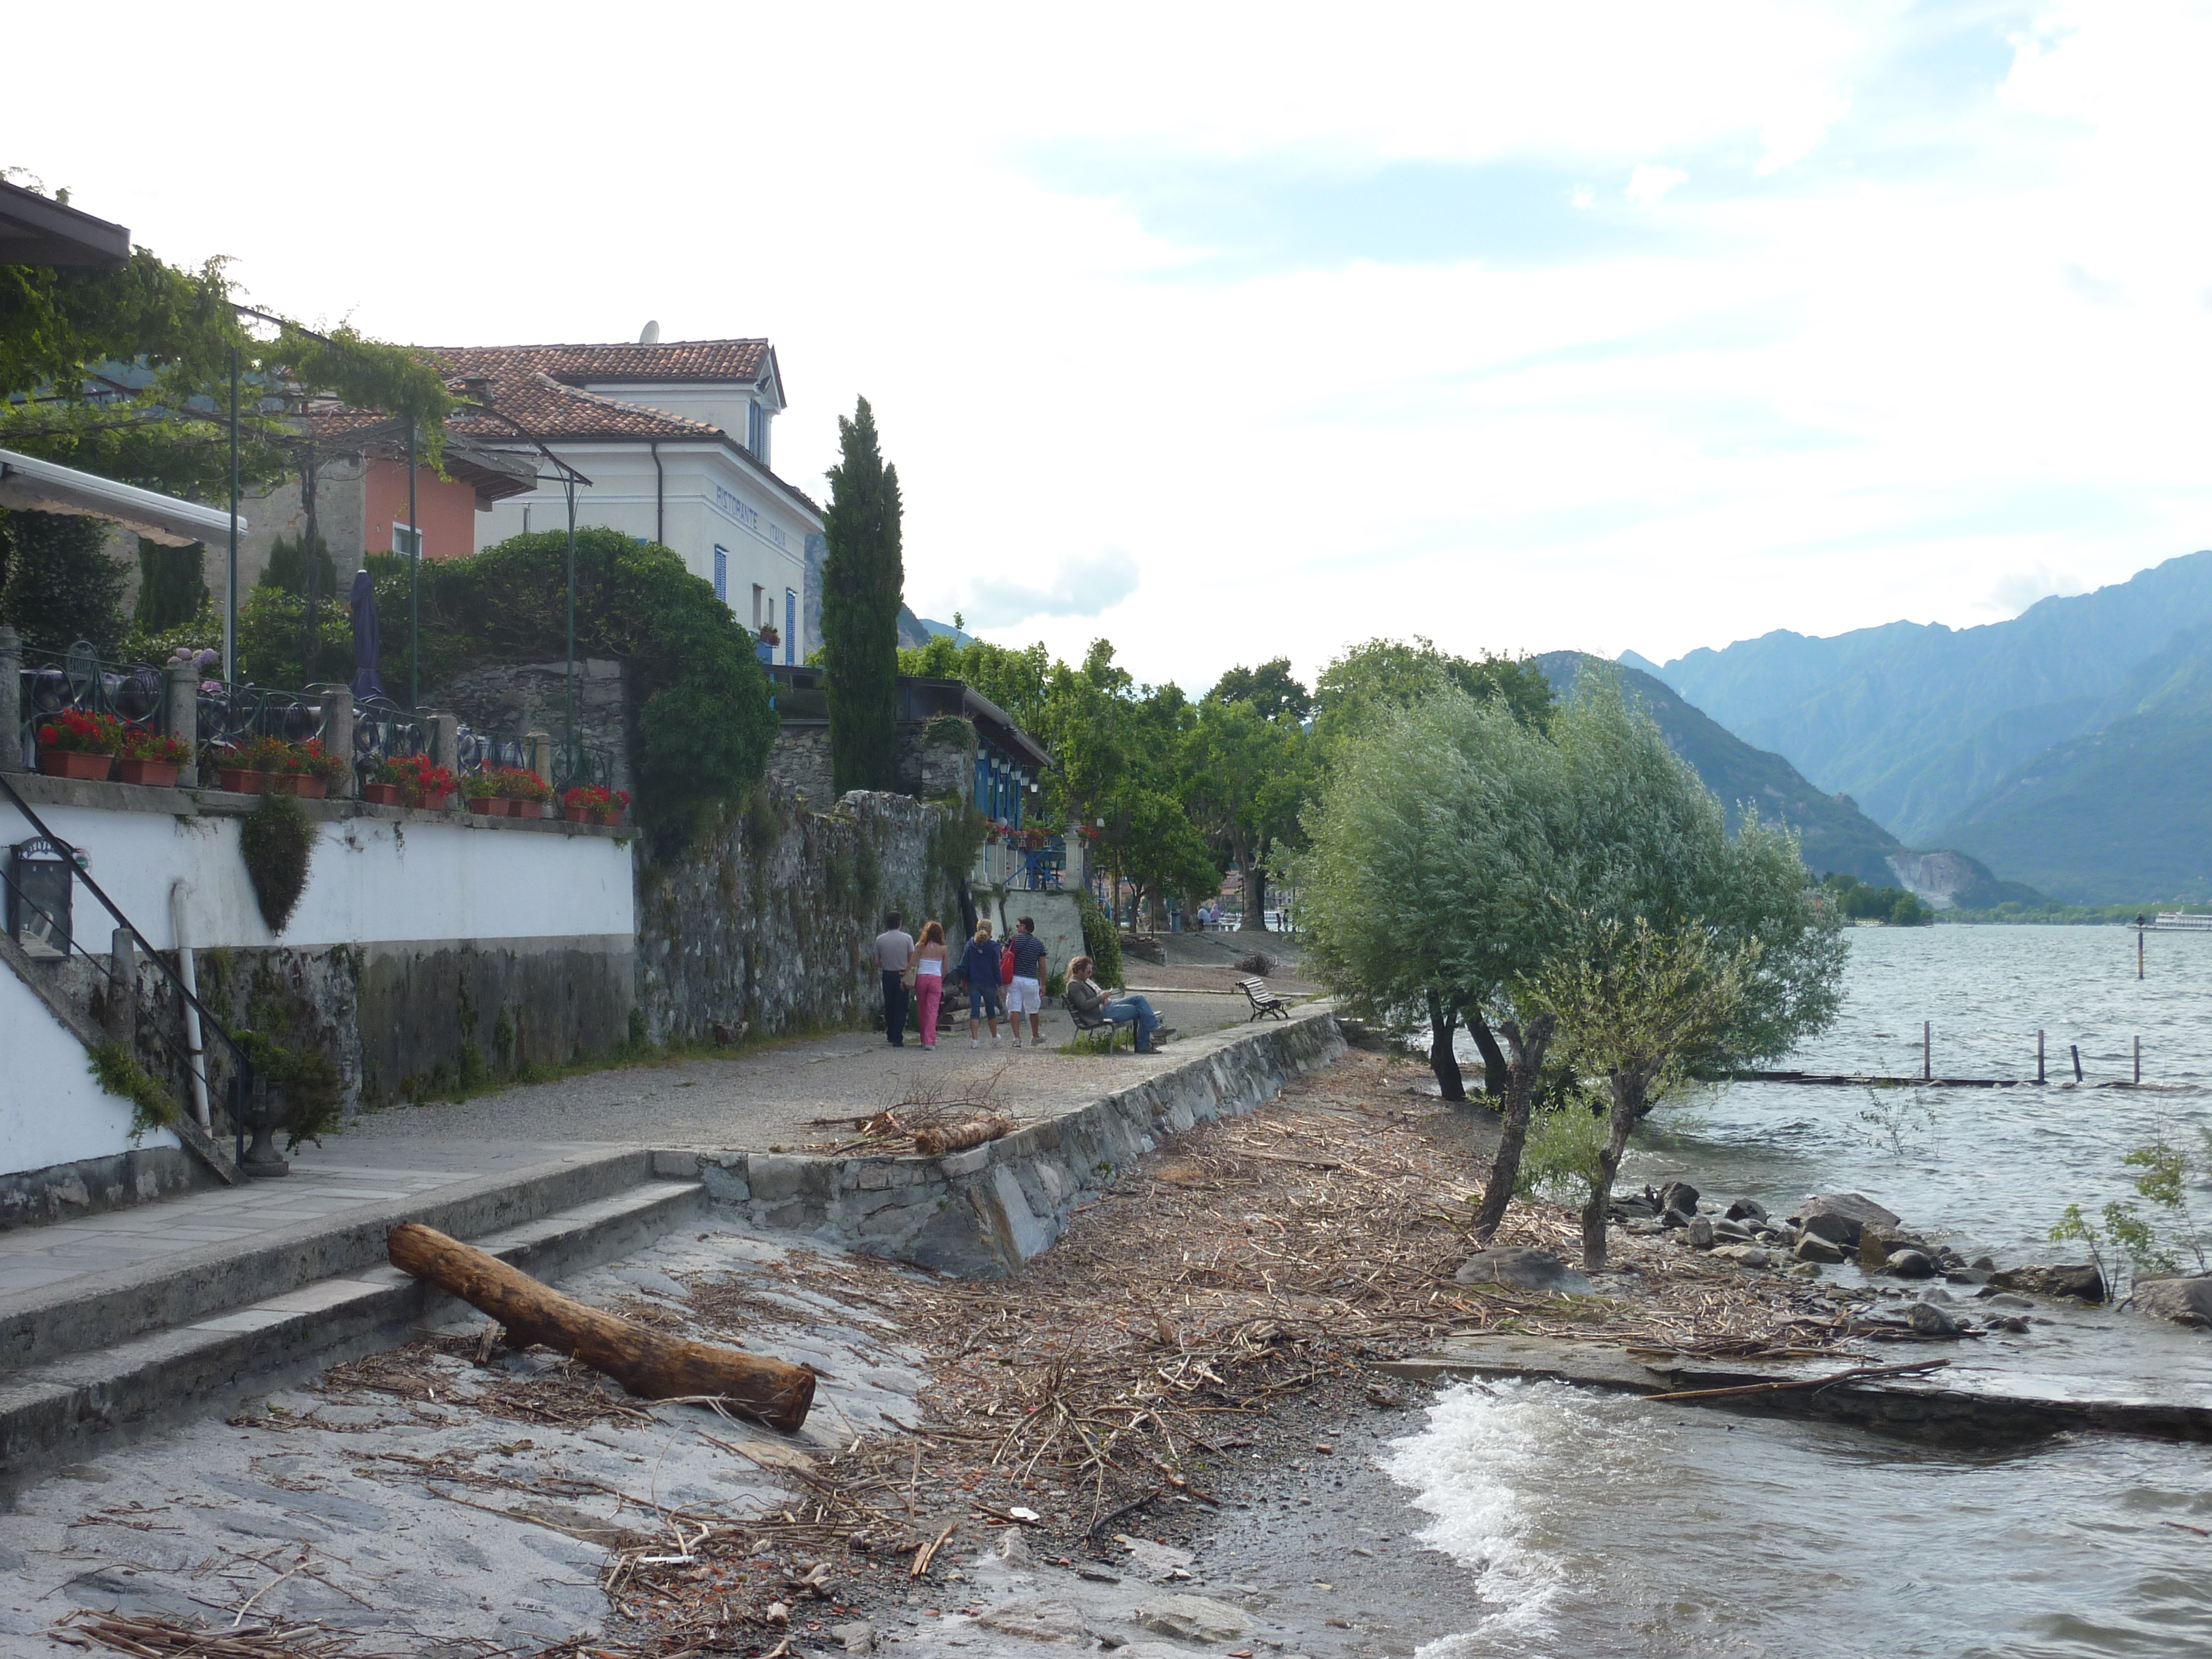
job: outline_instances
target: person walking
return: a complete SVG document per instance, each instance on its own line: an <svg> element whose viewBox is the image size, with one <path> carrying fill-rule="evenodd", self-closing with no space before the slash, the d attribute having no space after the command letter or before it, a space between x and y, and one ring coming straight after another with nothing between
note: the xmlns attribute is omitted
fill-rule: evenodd
<svg viewBox="0 0 2212 1659"><path fill-rule="evenodd" d="M892 910L885 915L885 929L875 940L875 959L880 973L884 1009L884 1029L890 1046L903 1046L903 1033L908 1011L908 994L905 975L915 948L915 939L902 929L901 914Z"/></svg>
<svg viewBox="0 0 2212 1659"><path fill-rule="evenodd" d="M915 994L921 1043L925 1049L933 1052L937 1045L938 1014L944 992L947 956L942 926L935 919L925 923L913 960Z"/></svg>
<svg viewBox="0 0 2212 1659"><path fill-rule="evenodd" d="M999 1042L999 1018L1002 1002L1000 953L994 942L993 923L982 919L965 950L960 964L968 985L971 1048L980 1048L980 1021L988 1018L994 1046Z"/></svg>
<svg viewBox="0 0 2212 1659"><path fill-rule="evenodd" d="M1147 998L1139 994L1118 999L1112 998L1092 978L1094 966L1091 957L1079 955L1070 964L1065 1000L1072 1013L1086 1018L1092 1014L1113 1023L1135 1023L1135 1045L1139 1054L1152 1052L1156 1039L1173 1035L1175 1029L1162 1024Z"/></svg>
<svg viewBox="0 0 2212 1659"><path fill-rule="evenodd" d="M1035 934L1033 917L1024 916L1018 919L1011 948L1014 957L1013 975L1008 988L1007 1011L1012 1034L1018 1045L1020 1041L1020 1019L1025 1011L1029 1017L1031 1046L1042 1046L1040 1023L1043 981L1046 975L1047 948Z"/></svg>

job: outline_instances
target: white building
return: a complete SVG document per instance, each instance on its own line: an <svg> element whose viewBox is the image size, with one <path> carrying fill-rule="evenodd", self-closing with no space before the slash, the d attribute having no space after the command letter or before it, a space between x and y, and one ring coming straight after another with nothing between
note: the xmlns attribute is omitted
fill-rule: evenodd
<svg viewBox="0 0 2212 1659"><path fill-rule="evenodd" d="M471 399L488 406L489 415L458 417L453 425L484 445L532 453L532 438L592 481L578 491L578 521L666 544L715 590L750 629L772 625L781 635L780 660L796 663L805 609L807 539L822 532L820 508L770 470L773 422L786 404L774 348L762 338L659 343L649 338L637 343L441 349L439 353ZM535 491L504 500L477 519L478 550L518 533L566 528L566 496L553 468L543 465Z"/></svg>

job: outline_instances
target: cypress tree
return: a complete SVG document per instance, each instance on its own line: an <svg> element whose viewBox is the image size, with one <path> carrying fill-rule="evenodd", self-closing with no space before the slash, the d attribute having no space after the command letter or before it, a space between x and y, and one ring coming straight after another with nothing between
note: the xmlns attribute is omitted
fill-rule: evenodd
<svg viewBox="0 0 2212 1659"><path fill-rule="evenodd" d="M822 632L828 683L827 700L835 790L841 796L850 789L896 790L898 781L896 696L898 618L903 589L900 496L896 469L884 463L870 404L861 397L854 419L840 418L841 461L830 471L830 500L823 515L827 556L823 568Z"/></svg>

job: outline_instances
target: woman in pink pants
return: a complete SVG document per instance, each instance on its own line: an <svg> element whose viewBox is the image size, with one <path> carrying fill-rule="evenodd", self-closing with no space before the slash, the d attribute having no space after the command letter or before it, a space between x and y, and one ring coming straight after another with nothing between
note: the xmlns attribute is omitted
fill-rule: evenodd
<svg viewBox="0 0 2212 1659"><path fill-rule="evenodd" d="M937 921L926 923L915 957L915 986L921 1044L925 1049L933 1050L937 1045L938 1016L944 989L946 953L942 927Z"/></svg>

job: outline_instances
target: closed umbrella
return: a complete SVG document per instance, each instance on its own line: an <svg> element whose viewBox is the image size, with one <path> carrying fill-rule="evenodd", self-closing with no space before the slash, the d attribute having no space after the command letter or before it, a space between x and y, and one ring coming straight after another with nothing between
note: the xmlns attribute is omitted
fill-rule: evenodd
<svg viewBox="0 0 2212 1659"><path fill-rule="evenodd" d="M349 601L356 670L350 688L356 697L383 696L386 696L376 667L380 649L380 636L370 574L363 568L354 578Z"/></svg>

